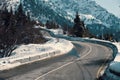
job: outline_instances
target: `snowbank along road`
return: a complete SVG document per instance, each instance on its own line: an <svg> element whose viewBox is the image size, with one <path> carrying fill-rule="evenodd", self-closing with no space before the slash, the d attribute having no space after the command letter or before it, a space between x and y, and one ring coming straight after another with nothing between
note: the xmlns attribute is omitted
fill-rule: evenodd
<svg viewBox="0 0 120 80"><path fill-rule="evenodd" d="M65 55L51 59L43 61L39 61L31 64L20 67L17 68L10 71L10 73L8 70L8 74L0 74L0 77L4 78L2 79L5 80L95 80L97 76L98 77L100 72L105 66L106 65L110 62L112 56L112 52L113 53L111 49L101 45L89 43L75 42L72 43L75 45L77 51L77 55L74 51Z"/></svg>

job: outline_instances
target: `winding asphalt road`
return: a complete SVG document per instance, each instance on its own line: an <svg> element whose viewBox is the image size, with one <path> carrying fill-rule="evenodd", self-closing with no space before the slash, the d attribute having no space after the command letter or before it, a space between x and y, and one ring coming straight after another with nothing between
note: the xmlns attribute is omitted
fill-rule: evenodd
<svg viewBox="0 0 120 80"><path fill-rule="evenodd" d="M0 74L0 77L5 79L2 80L95 80L97 76L98 77L101 70L108 64L111 59L112 55L112 51L111 49L101 45L89 43L77 42L73 42L74 46L75 45L77 51L77 55L74 51L72 54L67 54L59 57L53 58L55 59L50 59L42 61L40 61L27 65L19 67L10 71L6 71L5 74Z"/></svg>

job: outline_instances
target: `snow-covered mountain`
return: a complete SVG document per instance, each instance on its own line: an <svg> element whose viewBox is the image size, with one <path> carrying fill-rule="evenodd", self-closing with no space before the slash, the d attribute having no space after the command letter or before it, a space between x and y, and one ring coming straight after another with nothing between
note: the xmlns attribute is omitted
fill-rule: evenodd
<svg viewBox="0 0 120 80"><path fill-rule="evenodd" d="M7 7L9 11L12 6L13 10L17 9L18 4L19 6L20 0L0 0L0 8L1 10L4 6L8 6Z"/></svg>
<svg viewBox="0 0 120 80"><path fill-rule="evenodd" d="M116 16L120 18L120 0L92 0L95 1L101 6L108 10L109 12L114 14Z"/></svg>
<svg viewBox="0 0 120 80"><path fill-rule="evenodd" d="M99 33L106 32L106 30L110 32L113 32L117 30L120 30L120 19L107 11L107 10L103 8L94 1L90 0L21 0L22 4L24 5L24 9L25 11L30 12L31 16L35 19L40 20L44 22L47 20L51 20L55 21L61 25L66 25L64 24L72 25L74 17L75 17L76 12L77 10L80 14L81 19L84 21L90 31L94 33ZM15 6L21 1L19 0L6 0L8 5L12 5L14 4ZM10 3L14 2L13 3L13 4Z"/></svg>

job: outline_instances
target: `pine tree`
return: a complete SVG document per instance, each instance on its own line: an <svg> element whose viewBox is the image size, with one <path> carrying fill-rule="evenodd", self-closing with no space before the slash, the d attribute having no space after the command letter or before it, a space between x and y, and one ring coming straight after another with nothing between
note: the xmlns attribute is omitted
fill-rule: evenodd
<svg viewBox="0 0 120 80"><path fill-rule="evenodd" d="M84 22L80 20L78 12L76 12L76 18L74 20L74 24L73 28L72 32L73 30L73 35L77 37L82 37L84 33Z"/></svg>
<svg viewBox="0 0 120 80"><path fill-rule="evenodd" d="M6 29L9 24L9 22L10 16L6 6L5 6L3 11L2 12L2 18L4 22L5 28L6 26Z"/></svg>
<svg viewBox="0 0 120 80"><path fill-rule="evenodd" d="M7 9L5 6L3 10L0 10L0 57L5 57L10 56L12 51L17 47L15 46L20 44L27 43L25 44L33 43L42 43L46 41L45 39L40 32L40 30L34 28L34 26L36 23L36 21L32 20L31 22L29 13L28 15L25 15L24 10L23 12L22 4L20 4L17 11L16 11L14 15L13 13L12 6L9 13Z"/></svg>

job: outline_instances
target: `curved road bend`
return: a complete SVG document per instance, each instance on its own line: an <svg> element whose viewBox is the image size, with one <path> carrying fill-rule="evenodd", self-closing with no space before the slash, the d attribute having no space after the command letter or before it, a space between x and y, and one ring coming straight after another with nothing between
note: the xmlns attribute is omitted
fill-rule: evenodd
<svg viewBox="0 0 120 80"><path fill-rule="evenodd" d="M103 66L107 64L110 60L112 55L112 51L111 49L101 45L89 43L75 42L72 43L75 45L77 52L80 56L81 57L79 57L72 55L66 55L44 61L38 61L38 62L23 66L22 68L20 67L9 72L8 70L8 74L4 75L4 74L1 75L0 73L0 78L1 76L7 80L95 80Z"/></svg>

